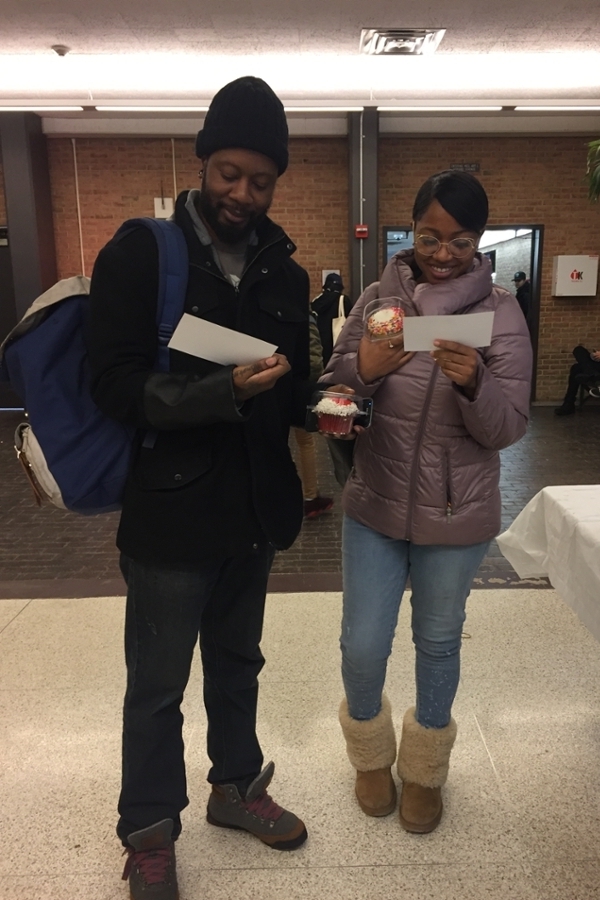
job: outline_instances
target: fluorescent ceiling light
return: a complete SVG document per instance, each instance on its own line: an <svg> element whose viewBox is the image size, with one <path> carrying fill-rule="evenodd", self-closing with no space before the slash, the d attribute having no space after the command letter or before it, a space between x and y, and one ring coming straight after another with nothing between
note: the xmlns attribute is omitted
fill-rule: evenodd
<svg viewBox="0 0 600 900"><path fill-rule="evenodd" d="M30 112L61 111L84 111L82 106L38 106L0 106L0 112Z"/></svg>
<svg viewBox="0 0 600 900"><path fill-rule="evenodd" d="M520 105L515 107L515 111L531 111L554 112L560 112L573 111L577 112L594 111L600 111L600 106L550 106L524 106Z"/></svg>
<svg viewBox="0 0 600 900"><path fill-rule="evenodd" d="M377 106L379 112L394 112L398 111L407 112L475 112L500 111L504 108L501 106Z"/></svg>
<svg viewBox="0 0 600 900"><path fill-rule="evenodd" d="M207 112L208 106L143 106L96 106L95 109L100 112Z"/></svg>
<svg viewBox="0 0 600 900"><path fill-rule="evenodd" d="M364 108L363 106L318 106L306 107L284 106L285 113L298 112L308 113L321 112L362 112Z"/></svg>
<svg viewBox="0 0 600 900"><path fill-rule="evenodd" d="M600 52L440 54L425 56L317 54L297 53L229 56L205 54L70 54L62 59L54 54L0 55L0 102L38 105L45 102L63 106L66 97L83 105L149 104L158 105L206 103L222 86L224 70L231 80L251 72L267 81L286 104L296 100L306 105L339 101L358 106L418 102L442 102L440 95L451 101L494 103L499 96L505 104L536 102L538 97L553 97L554 102L567 102L565 97L600 96Z"/></svg>

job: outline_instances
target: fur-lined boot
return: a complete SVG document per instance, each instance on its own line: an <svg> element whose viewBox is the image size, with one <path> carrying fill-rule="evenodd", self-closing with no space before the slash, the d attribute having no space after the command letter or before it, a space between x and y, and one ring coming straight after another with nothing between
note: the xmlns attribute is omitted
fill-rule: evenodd
<svg viewBox="0 0 600 900"><path fill-rule="evenodd" d="M383 695L381 711L371 720L358 720L350 717L346 699L342 701L339 713L340 722L346 742L348 758L357 771L355 791L358 802L364 813L370 816L384 816L390 814L396 808L397 794L391 769L396 756L396 739L389 700Z"/></svg>
<svg viewBox="0 0 600 900"><path fill-rule="evenodd" d="M456 722L452 719L446 727L438 729L426 728L419 724L415 718L415 706L405 713L396 769L402 781L402 787L399 816L402 827L407 831L415 833L428 833L434 830L440 822L443 809L441 790L447 779L450 755L455 741L457 730Z"/></svg>

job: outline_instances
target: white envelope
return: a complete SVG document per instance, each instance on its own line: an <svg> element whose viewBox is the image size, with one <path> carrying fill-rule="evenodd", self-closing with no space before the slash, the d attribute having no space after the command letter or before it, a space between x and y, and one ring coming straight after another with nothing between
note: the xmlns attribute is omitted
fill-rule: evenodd
<svg viewBox="0 0 600 900"><path fill-rule="evenodd" d="M476 348L490 346L491 340L494 312L485 312L461 315L439 316L406 316L403 323L404 339L404 349L408 351L430 351L436 349L433 342L435 339L455 341L470 347Z"/></svg>
<svg viewBox="0 0 600 900"><path fill-rule="evenodd" d="M168 344L170 348L223 365L246 365L271 356L278 347L248 335L226 328L188 314L184 313Z"/></svg>

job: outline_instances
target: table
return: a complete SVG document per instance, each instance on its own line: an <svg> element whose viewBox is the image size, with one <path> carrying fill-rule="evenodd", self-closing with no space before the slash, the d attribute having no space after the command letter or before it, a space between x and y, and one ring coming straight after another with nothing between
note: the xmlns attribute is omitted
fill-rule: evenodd
<svg viewBox="0 0 600 900"><path fill-rule="evenodd" d="M571 607L594 636L600 641L600 485L548 486L533 497L506 531L497 538L499 548L521 578L546 576L564 601Z"/></svg>

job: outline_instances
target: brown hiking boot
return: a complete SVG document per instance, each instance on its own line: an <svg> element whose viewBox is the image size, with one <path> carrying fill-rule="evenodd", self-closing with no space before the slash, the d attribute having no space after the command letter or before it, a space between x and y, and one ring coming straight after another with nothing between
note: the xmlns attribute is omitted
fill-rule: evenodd
<svg viewBox="0 0 600 900"><path fill-rule="evenodd" d="M144 829L130 834L127 839L130 846L126 847L124 852L128 854L122 878L129 881L131 900L179 900L179 895L176 874L175 849L172 839L173 821L170 817Z"/></svg>
<svg viewBox="0 0 600 900"><path fill-rule="evenodd" d="M270 847L280 850L292 850L302 845L307 837L307 831L302 821L295 815L276 804L266 790L274 774L274 763L270 762L250 785L243 800L236 785L213 785L208 803L207 820L211 825L246 831L254 835Z"/></svg>

